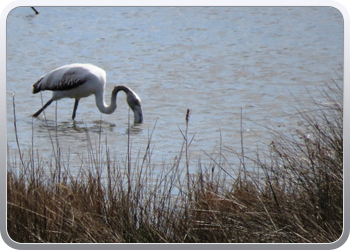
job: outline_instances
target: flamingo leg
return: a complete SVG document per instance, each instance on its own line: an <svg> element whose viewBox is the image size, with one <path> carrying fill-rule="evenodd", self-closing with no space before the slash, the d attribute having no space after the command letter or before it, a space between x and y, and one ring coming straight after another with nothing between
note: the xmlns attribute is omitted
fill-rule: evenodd
<svg viewBox="0 0 350 250"><path fill-rule="evenodd" d="M74 120L76 115L76 111L78 107L79 101L81 99L75 99L74 108L73 109L72 120Z"/></svg>
<svg viewBox="0 0 350 250"><path fill-rule="evenodd" d="M53 99L50 99L44 106L35 113L34 112L33 116L36 117L39 115L40 115L40 113L50 105L53 101Z"/></svg>

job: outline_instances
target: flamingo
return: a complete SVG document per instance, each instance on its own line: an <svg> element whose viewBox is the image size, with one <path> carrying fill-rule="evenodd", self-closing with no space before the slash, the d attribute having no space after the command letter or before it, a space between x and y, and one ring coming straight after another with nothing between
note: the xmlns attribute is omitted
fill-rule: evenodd
<svg viewBox="0 0 350 250"><path fill-rule="evenodd" d="M129 106L133 111L134 115L134 123L142 123L143 119L143 115L141 105L141 100L135 92L130 88L126 86L115 86L111 94L110 106L106 105L104 98L104 93L106 82L106 73L103 69L91 64L73 63L75 64L66 65L53 70L40 78L33 86L33 93L35 94L41 91L50 90L53 92L52 97L46 104L35 113L32 115L35 117L39 116L41 112L53 102L65 98L75 98L75 101L72 115L72 119L74 120L80 99L91 95L95 95L96 106L97 106L101 113L110 114L116 110L117 106L117 93L120 91L124 91L128 97L126 99Z"/></svg>

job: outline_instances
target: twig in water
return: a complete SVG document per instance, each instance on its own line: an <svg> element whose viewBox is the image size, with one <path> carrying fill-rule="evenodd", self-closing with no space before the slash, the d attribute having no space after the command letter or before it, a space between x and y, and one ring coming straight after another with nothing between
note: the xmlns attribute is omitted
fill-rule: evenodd
<svg viewBox="0 0 350 250"><path fill-rule="evenodd" d="M186 159L186 163L187 179L187 187L189 196L189 200L192 201L192 199L190 189L190 176L189 167L188 150L189 146L188 139L188 127L189 123L190 109L187 109L186 118L186 124L185 137L184 137L186 145L185 150L186 150L185 155ZM193 139L194 138L192 138L191 143Z"/></svg>
<svg viewBox="0 0 350 250"><path fill-rule="evenodd" d="M16 121L15 103L15 93L13 93L13 108L14 120L14 124L15 134L17 146L19 152L20 160L22 164L22 167L24 167L24 164L21 151L19 143L18 136Z"/></svg>
<svg viewBox="0 0 350 250"><path fill-rule="evenodd" d="M241 163L243 167L244 179L246 182L246 172L245 163L244 159L245 160L244 148L243 131L243 115L242 106L241 108L241 112L240 116L241 114L240 123L240 129L241 145L241 149L242 161ZM241 169L240 167L239 175L240 183L240 187L241 185Z"/></svg>
<svg viewBox="0 0 350 250"><path fill-rule="evenodd" d="M36 16L37 15L40 13L33 7L30 8L35 12Z"/></svg>
<svg viewBox="0 0 350 250"><path fill-rule="evenodd" d="M129 203L131 191L131 183L130 179L131 173L131 159L130 154L131 156L130 143L130 128L131 130L130 123L130 107L128 110L128 126L127 143L127 167L128 167L127 171L127 175L128 187L127 193L128 197L127 198L127 202ZM128 205L129 207L129 204Z"/></svg>

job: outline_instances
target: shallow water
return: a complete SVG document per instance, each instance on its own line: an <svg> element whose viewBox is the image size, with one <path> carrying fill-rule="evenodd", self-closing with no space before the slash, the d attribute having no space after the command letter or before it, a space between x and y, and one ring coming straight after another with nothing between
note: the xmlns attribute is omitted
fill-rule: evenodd
<svg viewBox="0 0 350 250"><path fill-rule="evenodd" d="M61 149L71 156L70 161L80 160L79 155L87 152L89 145L88 135L93 145L108 145L109 150L122 162L126 159L128 131L128 115L133 120L123 94L118 95L118 109L111 116L99 113L93 96L80 100L75 123L71 119L74 100L68 99L54 103L45 111L46 121L42 115L38 118L31 117L51 96L50 90L38 95L31 94L32 86L42 75L59 66L76 62L96 64L107 71L106 97L108 101L113 85L122 84L131 87L143 101L144 123L131 126L132 155L144 154L152 128L156 125L152 138L152 160L158 164L171 162L179 154L183 140L180 130L185 131L185 112L190 108L189 138L194 138L189 150L194 172L199 159L204 165L211 161L206 155L227 147L240 151L240 123L242 107L244 144L247 153L255 151L260 140L269 138L261 125L269 124L287 130L298 125L294 115L298 106L295 98L301 99L311 110L310 93L317 99L324 83L338 78L336 73L343 61L343 20L340 12L330 7L110 7L38 7L39 15L35 15L29 6L13 9L7 19L7 139L8 150L17 150L15 137L12 94L15 93L16 116L19 142L23 150L33 147L43 156L52 157L52 138L58 137ZM227 161L235 162L234 154L226 154Z"/></svg>

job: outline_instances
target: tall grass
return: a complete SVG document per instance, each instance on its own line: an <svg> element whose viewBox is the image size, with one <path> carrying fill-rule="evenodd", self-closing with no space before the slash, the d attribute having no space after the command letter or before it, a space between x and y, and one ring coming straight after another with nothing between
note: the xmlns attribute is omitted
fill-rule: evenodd
<svg viewBox="0 0 350 250"><path fill-rule="evenodd" d="M138 160L132 162L130 147L126 163L121 163L100 143L96 148L90 143L88 156L74 174L64 165L58 142L55 143L55 162L43 161L33 149L20 152L20 165L15 156L8 153L7 188L7 227L9 236L16 242L72 242L145 243L149 242L164 243L184 243L223 242L227 243L274 242L334 242L341 236L343 228L343 121L342 90L336 83L328 86L324 93L324 103L314 100L317 108L309 112L300 102L299 117L299 128L290 134L284 134L272 127L267 127L272 139L266 145L266 149L256 153L255 157L245 155L243 150L244 138L241 132L242 150L238 153L228 147L227 154L235 154L239 160L234 169L229 170L222 165L223 161L215 162L206 168L199 163L197 174L190 174L189 168L188 151L194 136L188 139L188 132L190 128L190 113L188 109L185 120L185 130L180 130L184 140L181 151L171 166L164 165L160 173L155 177L155 165L152 160L152 135L156 125L150 133L148 143L145 147L145 152L139 152ZM263 179L255 173L246 169L255 169L263 174ZM220 150L219 155L225 160L225 154ZM88 161L89 167L82 167ZM53 142L59 138L52 137Z"/></svg>

